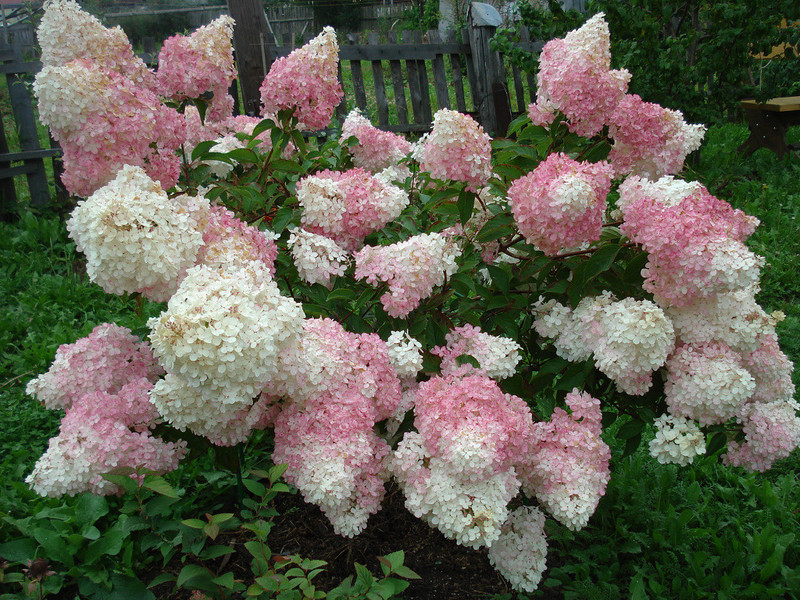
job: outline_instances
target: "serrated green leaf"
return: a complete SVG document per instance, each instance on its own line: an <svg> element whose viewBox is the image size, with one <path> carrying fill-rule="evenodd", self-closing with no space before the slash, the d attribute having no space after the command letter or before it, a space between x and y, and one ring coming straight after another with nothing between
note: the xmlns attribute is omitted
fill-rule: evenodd
<svg viewBox="0 0 800 600"><path fill-rule="evenodd" d="M156 475L149 475L145 477L142 487L143 487L168 498L177 498L179 497L177 493L172 487L163 477Z"/></svg>

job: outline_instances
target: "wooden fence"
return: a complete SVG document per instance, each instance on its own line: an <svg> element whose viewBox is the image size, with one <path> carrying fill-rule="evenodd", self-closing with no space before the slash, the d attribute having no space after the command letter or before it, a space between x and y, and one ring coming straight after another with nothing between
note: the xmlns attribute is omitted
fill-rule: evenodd
<svg viewBox="0 0 800 600"><path fill-rule="evenodd" d="M404 31L399 35L390 31L383 40L377 33L369 33L340 46L340 74L346 93L337 113L341 119L352 108L359 107L382 129L396 132L419 133L429 130L436 110L449 108L473 115L489 133L502 135L513 117L522 113L535 98L535 81L531 75L504 63L503 57L490 50L489 43L498 23L480 14L470 14L470 26L461 31L461 41L442 43L437 32ZM51 192L45 169L45 160L53 159L55 177L58 182L60 148L53 142L39 141L34 113L34 100L25 81L42 67L38 62L22 62L20 48L0 48L0 67L6 75L11 103L18 132L20 151L11 153L4 132L0 128L0 215L8 219L16 202L13 178L25 176L33 206L43 206L50 202ZM287 56L295 45L295 37L286 33L283 46L269 46L273 57ZM542 48L542 42L529 42L523 30L521 46L531 52Z"/></svg>
<svg viewBox="0 0 800 600"><path fill-rule="evenodd" d="M9 102L14 119L9 121L15 125L15 131L6 132L4 119L0 119L0 219L9 220L14 213L17 197L14 178L24 176L29 193L31 204L38 207L46 206L52 200L52 195L44 159L53 160L54 183L58 183L55 190L60 193L60 161L55 159L62 153L55 142L49 139L49 144L40 140L34 108L34 99L29 88L30 78L42 67L40 62L23 62L21 46L19 44L12 46L0 46L0 72L5 75ZM9 152L8 138L12 135L17 135L19 151Z"/></svg>

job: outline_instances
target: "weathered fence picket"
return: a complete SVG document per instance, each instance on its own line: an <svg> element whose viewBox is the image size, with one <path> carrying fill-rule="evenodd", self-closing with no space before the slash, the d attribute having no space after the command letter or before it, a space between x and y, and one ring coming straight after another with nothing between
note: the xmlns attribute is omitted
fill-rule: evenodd
<svg viewBox="0 0 800 600"><path fill-rule="evenodd" d="M34 100L24 78L40 70L41 64L37 62L23 62L20 45L0 47L0 72L5 74L9 98L18 134L20 151L10 153L4 129L0 141L0 181L7 181L11 183L0 186L0 218L7 221L15 211L17 197L12 178L25 174L32 204L39 207L47 205L51 200L51 195L44 163L44 159L60 156L61 151L53 141L50 148L43 148L40 143L38 130L33 105ZM21 161L22 165L13 165Z"/></svg>

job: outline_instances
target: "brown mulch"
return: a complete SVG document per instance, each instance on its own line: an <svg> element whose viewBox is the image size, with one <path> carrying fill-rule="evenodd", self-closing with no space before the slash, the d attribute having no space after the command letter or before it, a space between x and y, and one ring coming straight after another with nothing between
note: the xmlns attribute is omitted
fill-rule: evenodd
<svg viewBox="0 0 800 600"><path fill-rule="evenodd" d="M371 516L366 530L354 538L346 538L336 535L327 519L316 506L305 503L299 494L279 494L274 503L279 512L269 535L268 544L273 554L295 555L328 562L326 570L313 579L317 589L330 590L349 575L355 575L354 563L365 564L376 577L383 575L376 558L402 549L405 554L404 565L416 572L422 579L410 581L410 585L400 596L405 600L475 600L491 598L496 594L512 594L512 588L491 565L484 550L474 550L457 544L409 513L404 506L402 492L393 483L388 487L381 511ZM237 550L229 559L223 558L225 565L219 572L233 571L238 579L249 585L253 580L250 555L244 548L243 543L251 538L240 531L229 536L220 535L214 543L231 545ZM190 594L182 590L175 596L172 583L153 588L156 598L189 598ZM177 574L183 566L177 559L158 572L171 571ZM541 587L537 598L556 598L561 596ZM147 581L159 573L153 573L151 578L141 573L142 580ZM206 565L213 569L219 565Z"/></svg>

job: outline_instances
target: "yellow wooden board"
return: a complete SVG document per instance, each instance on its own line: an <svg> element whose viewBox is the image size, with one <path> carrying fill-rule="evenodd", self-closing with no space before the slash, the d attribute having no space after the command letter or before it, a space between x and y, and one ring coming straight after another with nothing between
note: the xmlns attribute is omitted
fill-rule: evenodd
<svg viewBox="0 0 800 600"><path fill-rule="evenodd" d="M792 97L783 97L770 99L763 103L756 102L755 100L745 100L741 102L741 106L745 108L765 110L777 112L783 112L800 111L800 96L794 96Z"/></svg>

